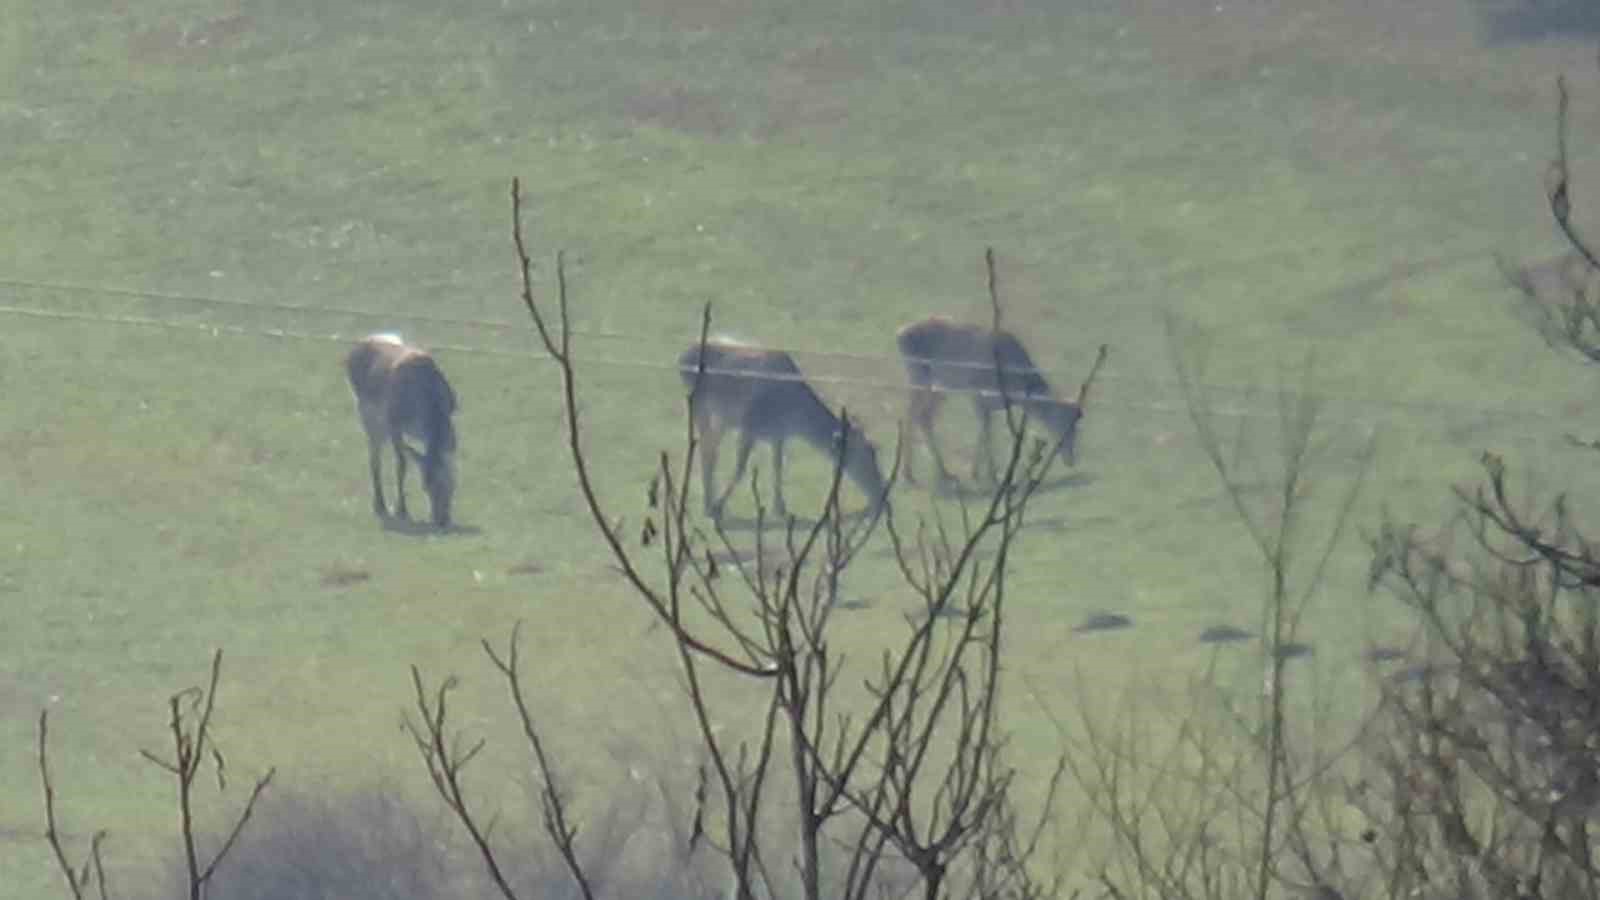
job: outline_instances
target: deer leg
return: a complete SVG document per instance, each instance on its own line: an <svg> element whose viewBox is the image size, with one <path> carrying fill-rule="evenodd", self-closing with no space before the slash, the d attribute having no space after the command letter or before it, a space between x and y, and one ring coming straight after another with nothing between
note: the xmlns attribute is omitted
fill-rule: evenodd
<svg viewBox="0 0 1600 900"><path fill-rule="evenodd" d="M387 518L388 512L383 493L381 474L381 454L382 446L381 442L369 435L369 466L373 495L372 507L375 514L381 518Z"/></svg>
<svg viewBox="0 0 1600 900"><path fill-rule="evenodd" d="M710 415L696 412L694 416L694 429L699 438L702 481L703 509L706 515L714 518L720 515L716 505L715 472L723 431L713 420Z"/></svg>
<svg viewBox="0 0 1600 900"><path fill-rule="evenodd" d="M715 516L719 519L728 498L740 484L755 442L754 432L748 427L740 430L740 437L734 473L725 491L718 499L715 506Z"/></svg>
<svg viewBox="0 0 1600 900"><path fill-rule="evenodd" d="M908 394L906 420L908 425L901 449L902 466L901 471L907 483L914 485L918 483L915 473L915 455L917 433L922 429L923 390L914 386Z"/></svg>
<svg viewBox="0 0 1600 900"><path fill-rule="evenodd" d="M384 429L375 407L364 401L357 394L355 404L357 413L368 441L369 457L369 469L371 478L373 497L372 507L375 514L381 518L387 518L388 512L384 498L381 477L381 457Z"/></svg>
<svg viewBox="0 0 1600 900"><path fill-rule="evenodd" d="M935 463L936 475L942 485L954 481L946 466L944 456L938 442L935 423L942 399L939 395L929 388L920 388L912 397L912 432L920 431ZM908 465L911 457L907 456Z"/></svg>
<svg viewBox="0 0 1600 900"><path fill-rule="evenodd" d="M773 472L775 505L774 511L778 517L786 519L788 514L785 500L783 494L784 441L780 439L773 442Z"/></svg>
<svg viewBox="0 0 1600 900"><path fill-rule="evenodd" d="M397 502L396 515L403 520L409 520L405 494L405 482L407 471L407 460L402 437L397 433L391 437L396 458Z"/></svg>
<svg viewBox="0 0 1600 900"><path fill-rule="evenodd" d="M991 483L997 481L996 464L993 456L992 437L992 410L979 404L978 408L979 428L978 444L973 461L973 477L975 481L986 481Z"/></svg>

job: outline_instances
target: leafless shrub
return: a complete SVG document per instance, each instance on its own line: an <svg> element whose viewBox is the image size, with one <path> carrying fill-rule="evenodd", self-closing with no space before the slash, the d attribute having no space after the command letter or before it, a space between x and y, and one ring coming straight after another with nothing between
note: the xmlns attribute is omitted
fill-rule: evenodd
<svg viewBox="0 0 1600 900"><path fill-rule="evenodd" d="M340 898L344 900L438 900L459 895L459 876L453 876L440 820L424 817L393 788L379 785L357 790L303 790L292 793L276 791L261 804L250 841L240 846L229 859L228 877L208 887L208 900L305 900L309 898ZM150 896L173 896L185 877L181 864L174 869L167 888Z"/></svg>
<svg viewBox="0 0 1600 900"><path fill-rule="evenodd" d="M1006 404L1013 439L1006 465L986 503L961 509L960 521L898 522L890 505L852 523L839 510L840 467L836 467L820 516L807 527L790 517L772 533L767 507L752 477L757 513L755 555L740 554L720 522L702 523L687 500L697 438L689 426L682 460L660 453L645 493L646 509L636 543L601 505L583 439L564 258L556 254L553 310L536 300L522 229L520 184L512 182L512 223L525 305L546 351L560 368L570 456L585 504L620 573L674 642L690 715L704 756L693 790L684 853L716 856L727 870L726 896L739 899L780 896L862 898L911 892L927 897L1045 897L1051 890L1028 870L1043 820L1031 827L1019 821L1010 795L1017 773L1004 762L1006 736L998 721L1008 553L1054 454L1023 439L1023 415ZM841 709L838 685L846 668L828 640L844 574L881 522L906 585L920 600L921 614L909 617L902 645L885 651L867 682L868 700L862 710ZM518 897L461 776L481 747L451 730L447 704L453 678L430 690L415 671L416 713L406 723L441 797L466 829L502 896ZM507 682L544 785L541 799L545 830L584 897L594 896L593 863L578 852L578 832L518 678L515 631L506 652L484 647ZM717 713L753 687L763 695L760 726L741 735L717 726ZM1059 774L1048 783L1044 817L1048 816ZM711 323L708 306L700 324L702 348ZM690 397L705 375L700 363Z"/></svg>
<svg viewBox="0 0 1600 900"><path fill-rule="evenodd" d="M196 781L209 761L220 792L226 790L226 760L215 741L212 726L223 651L214 652L207 686L186 688L168 698L168 728L172 741L172 756L164 757L143 748L138 753L173 777L176 788L176 808L183 867L182 892L194 900L210 895L218 868L230 855L251 818L262 795L276 774L273 768L257 778L239 814L209 854L203 853L195 812ZM75 900L81 900L93 886L103 900L109 895L100 848L108 833L100 830L92 837L89 860L76 869L71 865L61 843L55 808L55 793L47 755L47 715L42 711L39 722L38 763L43 787L47 840Z"/></svg>
<svg viewBox="0 0 1600 900"><path fill-rule="evenodd" d="M37 763L40 772L46 828L44 836L52 851L57 867L67 882L68 888L74 900L80 900L89 895L90 888L94 888L100 900L106 900L109 894L103 866L102 846L109 833L102 829L93 833L87 858L76 866L70 861L64 846L55 807L55 791L49 767L48 750L48 710L41 710L39 717Z"/></svg>
<svg viewBox="0 0 1600 900"><path fill-rule="evenodd" d="M1361 876L1343 851L1347 805L1338 796L1338 774L1352 763L1359 727L1342 734L1314 697L1300 697L1313 712L1298 720L1289 714L1294 658L1305 654L1300 632L1306 611L1325 586L1329 564L1346 531L1374 446L1370 435L1356 449L1359 473L1322 514L1314 509L1312 475L1330 452L1351 450L1319 429L1320 404L1308 388L1310 362L1296 384L1286 384L1279 390L1276 441L1263 451L1246 418L1226 428L1203 382L1209 341L1169 318L1169 337L1178 376L1199 443L1261 561L1267 583L1260 608L1262 690L1241 697L1226 688L1212 670L1202 674L1177 698L1162 704L1152 687L1133 683L1123 689L1142 695L1121 705L1118 720L1097 721L1089 697L1080 698L1077 729L1057 724L1070 747L1072 773L1109 835L1110 849L1099 869L1100 886L1109 897L1211 898L1268 897L1290 892L1325 898L1359 895ZM1265 493L1250 490L1257 481L1270 485Z"/></svg>
<svg viewBox="0 0 1600 900"><path fill-rule="evenodd" d="M1389 896L1438 897L1596 898L1600 889L1591 825L1600 797L1600 610L1600 559L1575 504L1564 492L1542 505L1522 495L1501 455L1485 451L1481 482L1456 487L1457 514L1433 533L1389 517L1373 541L1372 583L1385 586L1418 615L1426 629L1427 660L1383 687L1384 726L1372 745L1373 773L1355 795L1371 821L1367 842ZM1571 250L1560 262L1560 284L1540 284L1527 270L1506 267L1541 333L1553 346L1600 363L1600 331L1594 281L1597 259L1573 218L1566 145L1568 91L1558 81L1557 152L1545 181L1550 209Z"/></svg>

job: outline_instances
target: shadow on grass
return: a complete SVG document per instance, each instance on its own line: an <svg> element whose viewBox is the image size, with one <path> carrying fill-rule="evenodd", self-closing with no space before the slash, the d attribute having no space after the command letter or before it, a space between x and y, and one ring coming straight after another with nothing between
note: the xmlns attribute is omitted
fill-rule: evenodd
<svg viewBox="0 0 1600 900"><path fill-rule="evenodd" d="M719 522L725 531L756 531L759 527L770 531L776 529L780 531L788 526L789 519L775 516L770 514L759 520L753 516L740 516L724 514ZM869 512L863 508L857 511L845 513L841 518L841 524L849 528L869 517ZM802 531L814 527L820 521L817 517L794 515L792 519L796 528Z"/></svg>
<svg viewBox="0 0 1600 900"><path fill-rule="evenodd" d="M971 501L987 501L992 495L992 486L980 482L962 481L949 481L941 483L935 490L938 497ZM1082 471L1073 471L1040 483L1035 491L1036 497L1095 483L1098 479L1094 474Z"/></svg>
<svg viewBox="0 0 1600 900"><path fill-rule="evenodd" d="M1590 38L1600 35L1600 5L1590 0L1476 0L1483 23L1485 43L1490 47L1560 38Z"/></svg>
<svg viewBox="0 0 1600 900"><path fill-rule="evenodd" d="M428 815L387 786L347 791L322 791L266 796L258 812L209 887L210 900L284 900L288 898L337 897L355 900L426 900L459 896L464 874L472 873L448 848L451 823L436 812ZM186 880L182 865L174 858L164 877L165 887L158 896L182 896Z"/></svg>
<svg viewBox="0 0 1600 900"><path fill-rule="evenodd" d="M387 516L381 519L383 531L410 536L428 536L432 535L449 536L474 536L482 534L482 528L468 524L455 523L442 528L434 525L430 522Z"/></svg>
<svg viewBox="0 0 1600 900"><path fill-rule="evenodd" d="M207 900L447 900L498 896L454 819L435 801L417 799L388 783L365 787L309 786L265 798L206 892ZM600 797L602 805L588 820L578 846L603 899L680 900L709 895L709 868L698 861L692 864L675 851L689 839L675 832L677 819L667 819L656 798L628 786ZM564 866L537 826L538 816L519 815L513 780L501 785L514 824L494 836L502 866L520 897L569 898L579 896ZM148 889L131 893L135 899L186 896L187 877L180 859L173 855ZM217 846L223 836L209 833L206 846ZM525 801L535 810L536 795Z"/></svg>

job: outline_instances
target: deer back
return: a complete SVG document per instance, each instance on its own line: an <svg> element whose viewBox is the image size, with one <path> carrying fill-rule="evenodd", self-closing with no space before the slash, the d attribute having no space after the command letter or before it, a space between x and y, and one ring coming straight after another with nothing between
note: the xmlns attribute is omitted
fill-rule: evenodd
<svg viewBox="0 0 1600 900"><path fill-rule="evenodd" d="M417 434L423 440L430 455L453 452L456 448L456 436L452 420L457 408L456 395L433 358L423 352L414 352L403 357L392 369L388 387L390 420L395 425Z"/></svg>

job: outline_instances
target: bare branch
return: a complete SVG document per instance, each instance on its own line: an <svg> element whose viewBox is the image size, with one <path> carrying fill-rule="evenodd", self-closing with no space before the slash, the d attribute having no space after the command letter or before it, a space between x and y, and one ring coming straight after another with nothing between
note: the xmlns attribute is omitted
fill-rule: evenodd
<svg viewBox="0 0 1600 900"><path fill-rule="evenodd" d="M75 900L83 900L85 893L91 884L95 884L102 900L108 895L100 852L101 845L107 834L105 830L96 831L91 840L90 858L79 871L69 862L62 842L55 809L55 793L49 769L47 748L48 738L48 710L41 709L38 723L38 743L37 758L43 792L46 823L45 837L52 850L59 870L65 879Z"/></svg>
<svg viewBox="0 0 1600 900"><path fill-rule="evenodd" d="M520 619L513 627L505 656L500 656L486 640L481 643L485 653L506 679L525 735L533 752L544 785L540 792L545 830L557 849L584 898L594 900L594 893L587 875L577 855L576 846L577 826L569 821L565 800L558 786L556 775L523 693L519 668L519 642L521 623Z"/></svg>
<svg viewBox="0 0 1600 900"><path fill-rule="evenodd" d="M669 605L644 579L624 545L618 529L600 504L583 446L576 385L576 372L571 353L571 333L567 283L563 253L558 251L555 258L557 285L557 318L553 324L541 310L533 295L530 260L522 238L520 181L513 178L511 191L513 239L521 276L521 297L547 351L561 370L569 454L575 468L581 493L593 520L611 551L617 567L634 588L687 648L741 674L759 677L773 677L775 670L742 662L700 640L685 630L679 618L671 613Z"/></svg>
<svg viewBox="0 0 1600 900"><path fill-rule="evenodd" d="M459 733L452 737L449 732L447 703L449 692L459 685L454 676L447 677L439 685L431 701L418 667L411 667L417 715L416 721L408 715L402 718L402 728L412 739L440 797L467 831L491 879L504 900L518 900L503 871L488 839L489 829L481 825L466 798L462 777L465 768L484 745L481 740L467 749L462 748Z"/></svg>

